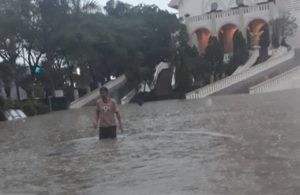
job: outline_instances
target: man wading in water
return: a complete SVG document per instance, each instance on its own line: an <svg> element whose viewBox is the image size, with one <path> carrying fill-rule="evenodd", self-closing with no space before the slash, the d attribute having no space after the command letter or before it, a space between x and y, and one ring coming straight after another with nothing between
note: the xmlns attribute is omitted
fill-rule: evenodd
<svg viewBox="0 0 300 195"><path fill-rule="evenodd" d="M97 101L97 105L95 121L94 126L99 129L99 139L114 138L116 138L117 134L116 129L117 131L117 128L115 118L115 114L116 114L119 124L120 131L123 132L123 128L119 111L116 104L115 100L109 97L109 92L108 88L104 87L103 86L100 90L100 99Z"/></svg>

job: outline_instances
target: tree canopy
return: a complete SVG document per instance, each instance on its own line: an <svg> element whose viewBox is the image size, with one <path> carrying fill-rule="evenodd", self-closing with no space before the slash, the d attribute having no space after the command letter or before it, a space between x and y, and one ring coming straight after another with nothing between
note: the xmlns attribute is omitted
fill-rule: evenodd
<svg viewBox="0 0 300 195"><path fill-rule="evenodd" d="M144 5L132 6L122 2L110 0L102 10L94 1L76 0L0 0L0 57L2 76L6 72L12 73L5 75L11 79L0 77L9 86L13 82L23 83L13 74L17 69L25 74L21 78L28 93L32 90L29 86L34 83L41 83L48 95L53 95L55 89L63 89L68 88L73 91L74 86L83 87L96 86L99 82L103 83L109 81L112 76L118 76L125 73L138 82L145 80L151 80L152 74L156 64L163 60L171 58L171 34L177 31L179 27L179 22L176 16L155 6L148 6ZM80 75L75 74L77 67L82 71ZM28 67L29 76L26 70L17 67ZM36 71L38 67L42 71Z"/></svg>

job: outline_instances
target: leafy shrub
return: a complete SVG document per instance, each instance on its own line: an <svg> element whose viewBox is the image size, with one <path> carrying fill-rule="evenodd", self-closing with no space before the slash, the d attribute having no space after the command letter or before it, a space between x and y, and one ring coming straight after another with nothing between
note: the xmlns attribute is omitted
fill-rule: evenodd
<svg viewBox="0 0 300 195"><path fill-rule="evenodd" d="M50 110L48 106L42 103L39 103L37 107L37 110L38 114L45 114L50 112Z"/></svg>
<svg viewBox="0 0 300 195"><path fill-rule="evenodd" d="M10 99L6 100L0 99L0 112L2 112L9 109L20 109L28 116L32 116L40 114L45 114L49 112L50 112L50 110L48 106L42 103L38 100L30 99L25 101L11 100Z"/></svg>
<svg viewBox="0 0 300 195"><path fill-rule="evenodd" d="M39 113L37 112L39 111L37 111L35 103L31 102L26 102L22 104L22 108L21 108L27 116L33 116Z"/></svg>
<svg viewBox="0 0 300 195"><path fill-rule="evenodd" d="M3 109L4 104L4 100L5 101L3 97L0 96L0 110Z"/></svg>
<svg viewBox="0 0 300 195"><path fill-rule="evenodd" d="M21 109L21 102L17 100L15 100L8 99L4 101L3 109L5 110L12 109Z"/></svg>

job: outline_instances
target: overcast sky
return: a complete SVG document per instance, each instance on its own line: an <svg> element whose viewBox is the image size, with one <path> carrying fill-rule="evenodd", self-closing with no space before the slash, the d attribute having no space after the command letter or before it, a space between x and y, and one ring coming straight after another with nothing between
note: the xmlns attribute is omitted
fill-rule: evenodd
<svg viewBox="0 0 300 195"><path fill-rule="evenodd" d="M170 0L122 0L120 1L125 2L132 5L137 5L142 3L145 4L154 4L156 5L160 8L164 10L166 10L166 9L171 12L174 13L176 13L176 10L168 7L168 2L169 4ZM97 0L97 1L99 4L104 6L108 0Z"/></svg>

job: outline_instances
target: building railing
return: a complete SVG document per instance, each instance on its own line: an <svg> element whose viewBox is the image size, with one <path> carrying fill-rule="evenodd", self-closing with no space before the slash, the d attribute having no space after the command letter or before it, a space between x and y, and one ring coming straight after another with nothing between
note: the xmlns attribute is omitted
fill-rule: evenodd
<svg viewBox="0 0 300 195"><path fill-rule="evenodd" d="M254 50L252 54L250 56L248 60L245 64L238 67L233 74L237 74L248 70L254 65L257 60L257 59L259 56L259 50L257 49L255 50Z"/></svg>
<svg viewBox="0 0 300 195"><path fill-rule="evenodd" d="M295 55L295 51L294 49L290 49L289 51L281 56L257 65L251 68L247 71L243 72L233 75L227 77L214 83L210 84L199 89L193 91L186 94L186 99L199 99L205 97L206 97L233 85L238 83L264 71L265 71L282 63L293 58Z"/></svg>
<svg viewBox="0 0 300 195"><path fill-rule="evenodd" d="M137 93L138 92L134 89L133 89L121 99L121 104L124 105L129 103L134 97Z"/></svg>
<svg viewBox="0 0 300 195"><path fill-rule="evenodd" d="M263 3L256 5L247 7L243 7L244 9L232 9L219 12L215 12L215 15L216 19L219 19L228 17L237 16L239 15L241 10L243 10L244 15L245 14L249 14L257 12L262 12L269 11L270 9L270 3L266 2L267 3ZM208 14L192 16L186 19L186 22L189 23L200 22L204 21L208 21L212 20L213 16L212 13L208 13Z"/></svg>
<svg viewBox="0 0 300 195"><path fill-rule="evenodd" d="M292 69L275 77L257 85L250 88L250 94L264 93L270 91L282 83L289 81L294 79L294 77L300 74L300 67L296 67Z"/></svg>

